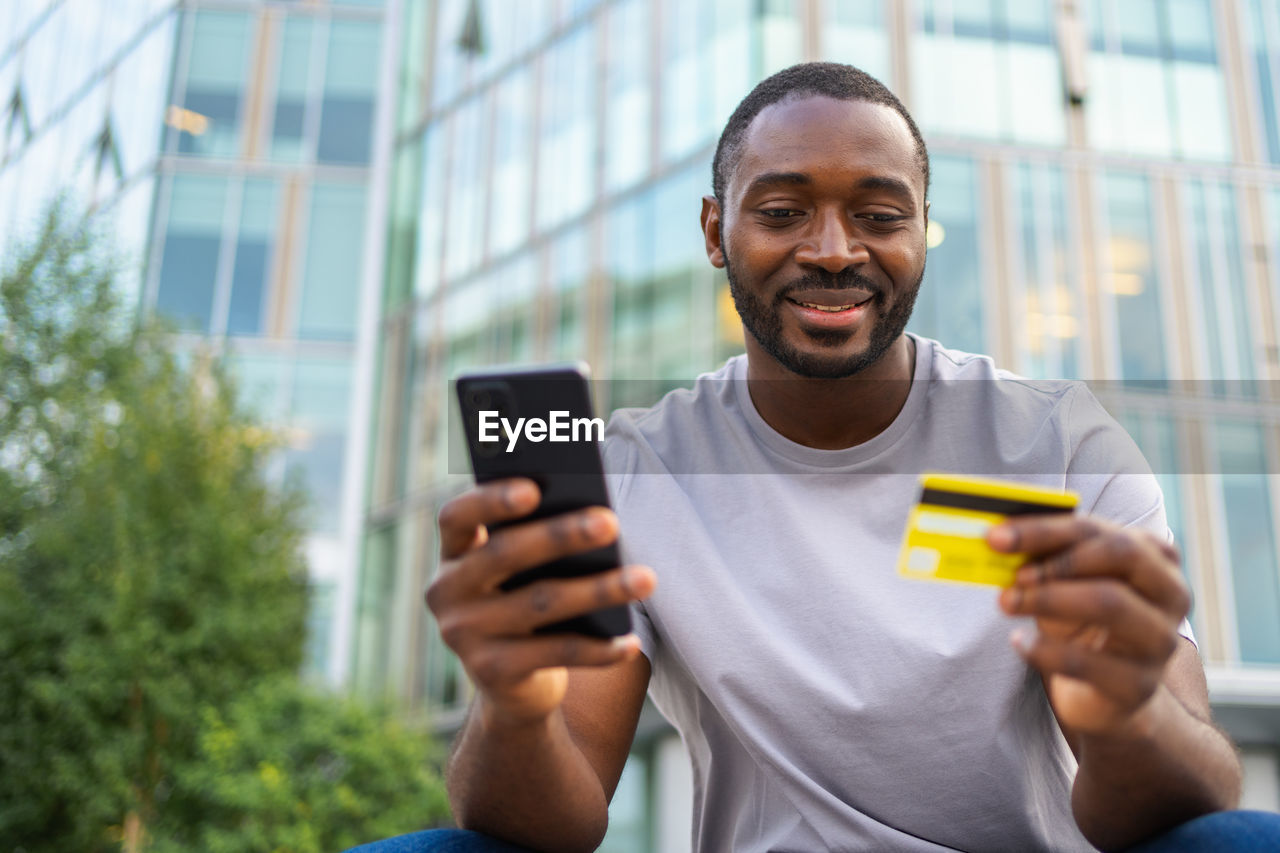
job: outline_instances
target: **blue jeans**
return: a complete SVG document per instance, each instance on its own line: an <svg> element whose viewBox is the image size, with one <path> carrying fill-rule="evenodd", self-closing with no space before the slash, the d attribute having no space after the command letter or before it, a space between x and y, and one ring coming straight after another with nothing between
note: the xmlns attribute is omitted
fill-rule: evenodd
<svg viewBox="0 0 1280 853"><path fill-rule="evenodd" d="M1216 853L1223 850L1232 853L1272 853L1280 850L1280 814L1256 811L1232 811L1214 813L1191 820L1162 835L1129 849L1128 853ZM346 853L528 853L525 849L470 831L449 829L418 832L353 848Z"/></svg>

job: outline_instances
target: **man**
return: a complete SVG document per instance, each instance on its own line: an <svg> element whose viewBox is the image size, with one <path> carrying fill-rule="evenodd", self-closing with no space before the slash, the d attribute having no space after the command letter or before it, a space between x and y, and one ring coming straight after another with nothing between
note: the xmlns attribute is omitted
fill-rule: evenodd
<svg viewBox="0 0 1280 853"><path fill-rule="evenodd" d="M555 557L597 547L618 537L619 519L603 507L486 534L486 526L528 515L540 498L527 480L487 485L451 501L440 514L443 563L426 599L476 687L476 695L449 765L449 793L459 825L542 851L590 850L599 844L647 689L681 732L695 764L695 846L701 850L1119 850L1238 803L1242 772L1231 744L1211 723L1203 669L1184 623L1189 604L1157 489L1127 438L1080 385L1035 388L996 371L989 362L904 333L925 267L928 159L919 131L899 101L877 81L848 66L817 63L790 68L759 84L731 117L715 154L714 195L704 198L701 220L710 262L725 269L746 331L746 355L646 412L618 412L610 426L605 455L626 550L644 562L594 577L499 590L505 577ZM1029 555L1015 587L1002 592L906 581L892 570L921 467L991 474L1070 488L1082 494L1082 515L1025 517L989 532L992 548ZM638 635L611 641L533 634L535 627L622 602L634 604ZM464 849L510 849L499 842L469 835L446 838Z"/></svg>

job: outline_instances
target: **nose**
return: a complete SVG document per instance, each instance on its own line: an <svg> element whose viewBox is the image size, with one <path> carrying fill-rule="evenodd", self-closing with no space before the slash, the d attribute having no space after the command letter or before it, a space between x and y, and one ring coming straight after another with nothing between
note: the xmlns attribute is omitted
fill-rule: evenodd
<svg viewBox="0 0 1280 853"><path fill-rule="evenodd" d="M869 261L868 251L857 235L854 225L847 220L843 212L827 211L816 214L795 255L796 261L803 265L819 267L830 273L838 273L850 267L854 267Z"/></svg>

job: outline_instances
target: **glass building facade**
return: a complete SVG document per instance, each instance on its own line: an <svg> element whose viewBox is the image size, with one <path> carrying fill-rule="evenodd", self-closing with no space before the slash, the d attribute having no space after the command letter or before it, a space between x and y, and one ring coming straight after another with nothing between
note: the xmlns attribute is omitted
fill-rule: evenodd
<svg viewBox="0 0 1280 853"><path fill-rule="evenodd" d="M762 77L799 60L828 59L856 64L888 83L918 119L933 156L928 270L910 329L959 349L981 351L1026 376L1084 378L1140 443L1162 484L1196 603L1192 616L1219 718L1246 749L1249 803L1277 808L1280 693L1280 543L1277 537L1280 356L1280 7L1272 0L1028 0L711 0L702 4L672 0L405 0L378 377L352 671L357 685L429 711L443 730L457 725L470 689L455 659L443 648L419 594L436 567L435 514L469 479L449 468L449 378L463 368L502 362L585 358L599 377L686 381L742 349L742 334L722 273L708 266L697 221L717 134L738 100ZM613 810L608 850L673 850L688 846L687 761L662 721L647 712Z"/></svg>
<svg viewBox="0 0 1280 853"><path fill-rule="evenodd" d="M288 446L273 465L272 478L299 481L310 494L307 549L313 588L307 670L335 685L345 682L359 552L369 389L381 264L382 231L390 136L394 59L383 49L387 12L380 0L308 2L130 0L108 4L92 0L49 0L0 5L0 246L28 233L55 191L62 190L110 226L130 259L127 286L142 311L160 313L176 325L182 351L211 353L229 360L252 407L267 421L286 430Z"/></svg>
<svg viewBox="0 0 1280 853"><path fill-rule="evenodd" d="M738 100L762 77L802 59L849 61L887 82L921 123L933 157L928 271L910 328L1029 376L1085 378L1142 447L1161 481L1196 603L1192 614L1218 718L1245 748L1248 805L1280 808L1280 490L1280 182L1280 2L1272 0L127 0L34 0L0 4L0 248L26 233L54 188L67 187L112 225L139 272L127 282L142 309L171 317L183 347L225 355L260 414L289 431L272 476L298 479L311 490L311 670L369 695L391 695L447 732L459 723L470 689L456 660L444 649L420 595L436 568L435 513L470 480L450 465L449 377L472 365L583 358L599 377L685 382L742 350L742 331L722 272L707 264L697 221L717 134ZM614 803L607 851L687 849L691 780L679 738L648 708Z"/></svg>

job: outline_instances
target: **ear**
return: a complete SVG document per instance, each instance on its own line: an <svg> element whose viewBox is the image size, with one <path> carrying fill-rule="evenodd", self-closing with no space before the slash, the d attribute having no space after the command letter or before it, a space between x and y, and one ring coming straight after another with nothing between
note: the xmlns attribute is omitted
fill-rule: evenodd
<svg viewBox="0 0 1280 853"><path fill-rule="evenodd" d="M714 196L707 195L702 198L702 207L700 219L704 238L706 254L711 264L717 268L725 268L725 258L721 230L721 211L719 205Z"/></svg>
<svg viewBox="0 0 1280 853"><path fill-rule="evenodd" d="M926 201L924 205L924 221L925 231L927 235L927 232L929 221L929 211L931 202Z"/></svg>

